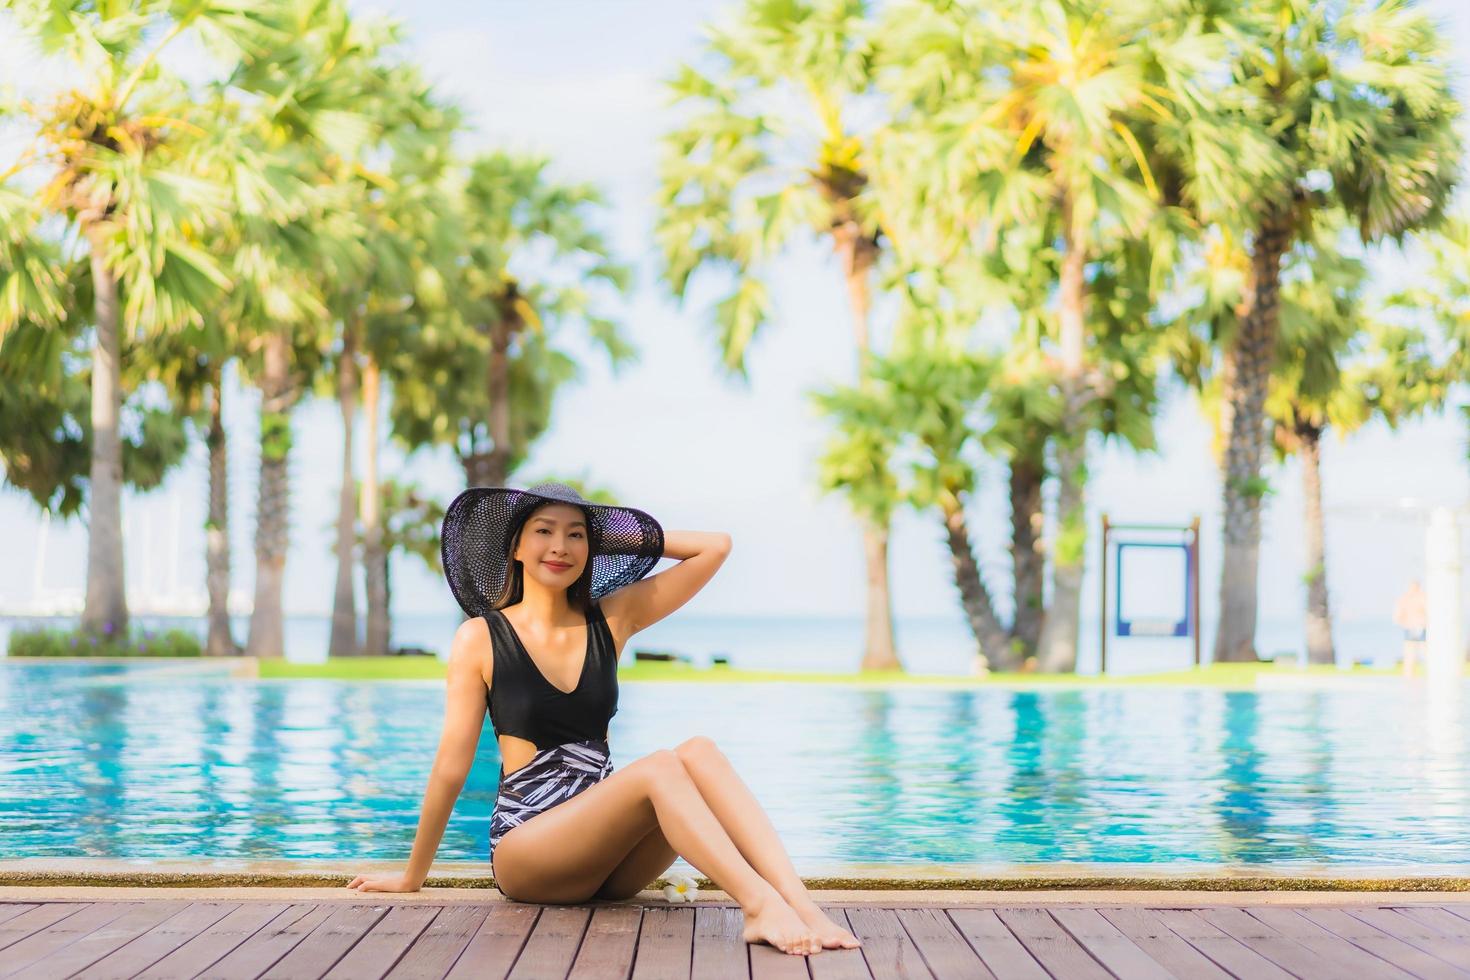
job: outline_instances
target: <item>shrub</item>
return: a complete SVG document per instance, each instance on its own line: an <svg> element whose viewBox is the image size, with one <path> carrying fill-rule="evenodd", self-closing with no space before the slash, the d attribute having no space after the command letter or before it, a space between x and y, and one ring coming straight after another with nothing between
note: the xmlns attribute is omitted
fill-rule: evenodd
<svg viewBox="0 0 1470 980"><path fill-rule="evenodd" d="M160 631L137 629L122 635L107 633L100 636L75 629L70 630L41 628L30 630L15 630L10 635L7 650L10 657L116 656L121 657L156 656L161 657L202 657L203 649L200 640L189 631L177 628Z"/></svg>

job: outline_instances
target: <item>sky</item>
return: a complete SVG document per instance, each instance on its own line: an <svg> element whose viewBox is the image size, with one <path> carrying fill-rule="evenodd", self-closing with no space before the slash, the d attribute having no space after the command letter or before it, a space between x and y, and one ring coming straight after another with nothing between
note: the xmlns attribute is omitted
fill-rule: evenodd
<svg viewBox="0 0 1470 980"><path fill-rule="evenodd" d="M653 237L657 138L672 119L661 87L680 62L695 55L702 28L731 6L709 0L531 3L404 1L353 5L403 19L413 53L439 87L465 108L474 131L460 146L465 152L494 147L545 153L557 177L597 183L613 205L604 226L621 257L636 268L635 287L620 313L627 335L640 350L640 362L615 376L589 352L582 379L559 396L551 429L513 482L524 486L547 474L580 475L655 516L667 527L728 531L736 546L717 579L686 607L691 615L860 615L864 599L859 530L841 500L817 491L814 464L827 436L805 393L853 378L855 366L842 276L829 249L814 241L796 244L771 274L775 317L750 353L748 386L718 371L709 288L699 288L682 307L657 280ZM1467 501L1465 434L1456 419L1438 415L1389 431L1375 424L1343 441L1331 436L1323 450L1330 581L1341 625L1383 621L1407 579L1422 573L1425 507ZM1169 394L1158 422L1159 452L1142 455L1094 442L1088 504L1091 528L1105 511L1113 521L1203 521L1203 601L1210 621L1218 589L1220 482L1209 449L1210 434L1192 396L1176 389ZM291 612L327 612L333 579L332 534L340 469L341 416L332 402L314 401L297 410L286 603ZM204 447L195 445L188 462L152 495L125 497L129 591L203 589ZM1272 464L1261 557L1261 618L1299 621L1305 587L1299 467ZM894 606L899 617L959 616L942 526L933 514L903 513L895 522L890 549ZM235 588L248 594L252 583L257 394L232 384L227 394ZM0 608L32 598L42 522L28 496L0 491L0 530L11 558L0 564ZM1004 593L1008 577L1004 472L991 467L970 510L980 556L992 588ZM75 521L49 528L41 587L47 592L84 586L85 529ZM384 475L412 478L447 502L462 486L462 470L446 450L405 457L392 445L385 448ZM394 600L397 613L449 612L454 604L441 579L408 559L394 566ZM0 21L0 84L37 84L48 72L8 24ZM1470 71L1470 10L1452 0L1424 4L1447 27L1455 50L1462 94ZM1374 260L1381 289L1414 275L1414 261L1390 256ZM1084 618L1098 612L1095 533L1084 590ZM16 134L0 132L0 168L18 151Z"/></svg>

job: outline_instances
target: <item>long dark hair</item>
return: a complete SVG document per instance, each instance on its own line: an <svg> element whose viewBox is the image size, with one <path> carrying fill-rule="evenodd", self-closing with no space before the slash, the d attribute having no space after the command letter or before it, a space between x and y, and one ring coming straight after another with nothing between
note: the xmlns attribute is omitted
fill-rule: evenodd
<svg viewBox="0 0 1470 980"><path fill-rule="evenodd" d="M502 609L520 602L523 597L523 585L524 569L521 562L514 557L525 526L538 511L557 502L552 501L530 508L518 521L508 543L506 587L501 597L492 604L492 608ZM597 553L597 542L590 513L581 507L587 525L588 553L584 568L578 579L566 588L566 592L570 606L590 618L594 612L591 591L593 560Z"/></svg>

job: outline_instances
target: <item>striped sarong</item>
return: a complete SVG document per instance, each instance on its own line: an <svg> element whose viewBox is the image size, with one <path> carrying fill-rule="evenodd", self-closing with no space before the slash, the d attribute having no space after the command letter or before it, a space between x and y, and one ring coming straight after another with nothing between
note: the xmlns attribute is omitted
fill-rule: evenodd
<svg viewBox="0 0 1470 980"><path fill-rule="evenodd" d="M490 823L490 857L492 869L495 848L505 833L533 817L569 799L605 778L613 771L608 741L599 739L569 742L539 750L528 763L506 776L502 775Z"/></svg>

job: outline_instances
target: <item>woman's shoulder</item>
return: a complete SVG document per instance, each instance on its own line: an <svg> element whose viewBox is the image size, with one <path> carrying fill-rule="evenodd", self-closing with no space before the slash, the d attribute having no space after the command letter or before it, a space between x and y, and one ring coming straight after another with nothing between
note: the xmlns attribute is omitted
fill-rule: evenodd
<svg viewBox="0 0 1470 980"><path fill-rule="evenodd" d="M488 622L486 617L480 616L467 619L458 626L452 642L450 656L451 667L457 663L470 665L477 669L485 679L488 687L493 670L493 645Z"/></svg>

